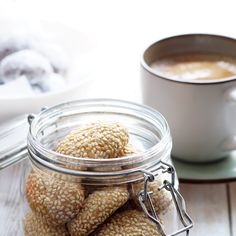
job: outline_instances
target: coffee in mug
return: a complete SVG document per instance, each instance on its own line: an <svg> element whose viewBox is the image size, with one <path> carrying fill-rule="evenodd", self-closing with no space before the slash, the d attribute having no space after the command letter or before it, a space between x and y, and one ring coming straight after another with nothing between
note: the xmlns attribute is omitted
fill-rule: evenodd
<svg viewBox="0 0 236 236"><path fill-rule="evenodd" d="M236 75L236 58L225 55L205 53L187 53L189 54L172 55L162 58L152 63L151 66L154 70L162 76L180 80L191 80L189 81L198 80L219 80L234 76Z"/></svg>

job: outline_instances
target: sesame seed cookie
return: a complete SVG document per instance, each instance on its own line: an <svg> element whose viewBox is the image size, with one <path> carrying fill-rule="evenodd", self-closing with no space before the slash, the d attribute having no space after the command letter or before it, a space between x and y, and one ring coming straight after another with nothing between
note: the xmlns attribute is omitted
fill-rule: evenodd
<svg viewBox="0 0 236 236"><path fill-rule="evenodd" d="M129 210L119 213L117 213L113 216L96 231L91 235L95 236L160 236L162 235L158 232L156 224L151 221L146 217L145 213L137 210Z"/></svg>
<svg viewBox="0 0 236 236"><path fill-rule="evenodd" d="M94 122L96 123L91 123L86 126L73 131L62 140L58 144L56 151L59 153L69 155L74 157L89 158L115 158L119 156L120 151L124 149L128 143L129 138L127 130L121 125L117 123L105 122Z"/></svg>
<svg viewBox="0 0 236 236"><path fill-rule="evenodd" d="M49 224L40 217L36 216L33 212L28 212L24 219L24 226L25 236L69 236L69 234L65 226L53 226Z"/></svg>
<svg viewBox="0 0 236 236"><path fill-rule="evenodd" d="M84 203L85 196L84 191L80 185L76 183L72 183L60 180L53 177L43 175L32 171L28 178L26 185L26 194L28 202L31 208L37 215L41 216L51 224L56 225L64 224L71 220L74 216L75 217L81 208L83 201Z"/></svg>
<svg viewBox="0 0 236 236"><path fill-rule="evenodd" d="M129 155L138 154L138 151L135 150L133 146L129 143L121 150L120 151L118 155L118 157L124 157Z"/></svg>
<svg viewBox="0 0 236 236"><path fill-rule="evenodd" d="M87 236L92 232L109 217L119 208L127 202L129 198L129 194L126 187L108 187L103 189L95 191L87 197L84 204L82 209L79 213L76 218L71 221L68 225L68 229L71 236Z"/></svg>

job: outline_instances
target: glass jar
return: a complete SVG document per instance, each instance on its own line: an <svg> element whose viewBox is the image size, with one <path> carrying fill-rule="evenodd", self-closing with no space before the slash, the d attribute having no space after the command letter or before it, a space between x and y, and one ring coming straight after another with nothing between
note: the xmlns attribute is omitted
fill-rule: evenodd
<svg viewBox="0 0 236 236"><path fill-rule="evenodd" d="M74 236L91 235L95 236L126 235L155 235L159 236L183 234L187 236L192 224L191 219L186 212L184 201L178 190L178 180L170 158L172 143L168 124L162 115L151 108L128 102L115 100L97 99L95 100L84 100L66 103L50 108L43 109L38 115L31 115L27 118L29 123L28 144L29 164L24 165L25 171L21 191L23 200L20 217L22 224L22 235L30 236L39 235L57 236L70 235ZM108 159L79 158L61 154L55 151L59 141L75 129L84 125L99 120L105 120L119 123L127 128L134 152L127 153L124 157ZM9 163L19 159L19 155L11 155Z"/></svg>

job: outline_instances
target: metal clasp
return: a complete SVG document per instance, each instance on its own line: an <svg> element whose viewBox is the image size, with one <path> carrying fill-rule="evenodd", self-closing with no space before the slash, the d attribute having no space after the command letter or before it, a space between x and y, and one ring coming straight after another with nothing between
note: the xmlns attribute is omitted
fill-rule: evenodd
<svg viewBox="0 0 236 236"><path fill-rule="evenodd" d="M174 187L175 183L175 171L174 167L164 162L161 162L162 165L157 169L162 169L162 173L169 173L171 176L171 182L167 181L169 180L165 180L164 179L162 187L161 185L158 190L160 190L164 188L171 193L172 198L173 200L180 220L184 227L180 229L175 232L168 235L165 232L160 220L157 215L153 204L151 198L152 192L148 192L148 182L152 182L155 180L155 176L151 173L146 171L142 171L144 174L144 188L139 194L139 202L143 210L148 217L149 218L155 223L156 223L159 233L163 236L175 236L180 234L181 233L186 232L186 236L190 235L189 234L189 230L193 227L193 222L186 210L186 207L185 202L182 196L178 190Z"/></svg>

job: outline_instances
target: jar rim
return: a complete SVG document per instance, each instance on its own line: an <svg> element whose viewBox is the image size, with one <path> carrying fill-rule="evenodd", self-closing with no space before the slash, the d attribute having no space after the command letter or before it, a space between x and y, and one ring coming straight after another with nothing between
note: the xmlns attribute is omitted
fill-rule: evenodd
<svg viewBox="0 0 236 236"><path fill-rule="evenodd" d="M44 110L39 113L32 121L29 129L28 138L28 148L30 155L34 161L36 161L45 166L55 170L61 169L53 166L52 161L52 157L56 156L54 165L58 160L61 164L64 162L71 164L74 164L82 166L98 166L98 164L105 167L108 166L119 166L121 161L123 166L124 165L132 164L142 162L145 155L145 161L152 156L162 151L171 140L169 127L167 122L161 113L148 106L139 104L133 102L114 99L86 99L68 102L60 104ZM36 127L41 121L42 117L46 117L56 111L57 112L69 106L84 106L99 105L97 104L107 107L111 106L120 108L124 107L130 109L143 115L144 118L151 120L154 125L157 125L161 123L163 130L161 139L154 145L148 149L141 153L129 155L125 157L120 158L102 159L80 158L58 153L45 147L42 143L38 142L37 138ZM86 171L77 171L73 173L73 170L68 170L71 174L86 175L86 173L80 173ZM107 173L108 174L103 173L105 177L111 175ZM87 175L91 175L91 173L87 172ZM98 173L98 176L101 176L101 173ZM157 162L161 160L157 158ZM95 172L92 174L96 176ZM41 154L39 158L39 154Z"/></svg>

